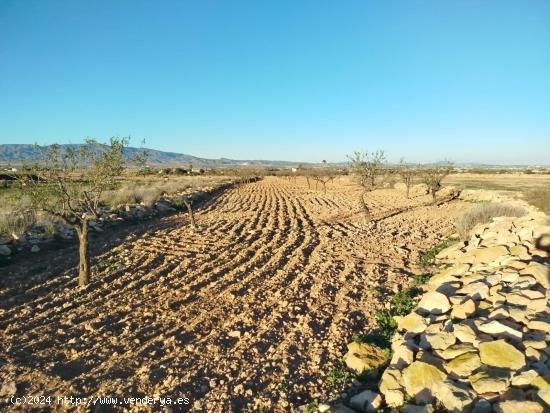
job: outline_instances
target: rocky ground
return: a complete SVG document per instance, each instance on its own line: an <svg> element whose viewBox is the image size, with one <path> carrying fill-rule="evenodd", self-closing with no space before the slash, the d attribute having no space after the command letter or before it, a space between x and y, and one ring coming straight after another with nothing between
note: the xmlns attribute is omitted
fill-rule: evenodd
<svg viewBox="0 0 550 413"><path fill-rule="evenodd" d="M230 189L196 215L200 230L193 232L184 213L161 219L157 225L135 237L129 237L96 259L91 284L78 290L74 270L44 274L27 279L18 277L0 287L0 357L1 397L37 395L92 397L99 395L135 397L171 396L189 398L189 405L172 407L172 411L217 412L240 412L249 411L290 412L312 400L332 398L326 375L345 352L345 343L372 327L373 313L387 307L387 297L411 283L420 251L428 249L452 231L452 219L464 205L461 201L425 206L431 199L423 194L407 200L401 190L385 189L373 192L369 200L375 220L366 225L357 203L357 189L342 177L325 192L307 187L305 180L291 181L268 177L261 181ZM129 406L77 407L81 411L159 411L159 407ZM0 398L0 411L12 411L15 406ZM67 410L66 406L48 406L47 410ZM34 410L27 405L18 410Z"/></svg>
<svg viewBox="0 0 550 413"><path fill-rule="evenodd" d="M550 302L550 222L547 216L527 206L528 214L520 218L495 218L492 223L475 227L471 239L455 244L437 255L444 269L431 278L426 289L414 311L403 317L396 317L398 334L393 337L391 359L376 389L363 390L350 395L344 402L321 410L332 412L373 412L382 409L412 413L425 413L442 411L484 413L540 413L550 411ZM351 361L382 365L388 362L383 359L372 358L376 348L369 344L350 344Z"/></svg>

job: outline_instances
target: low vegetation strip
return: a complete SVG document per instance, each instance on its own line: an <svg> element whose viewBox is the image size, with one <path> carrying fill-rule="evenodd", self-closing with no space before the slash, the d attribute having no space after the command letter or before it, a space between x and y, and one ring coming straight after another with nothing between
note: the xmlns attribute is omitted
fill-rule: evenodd
<svg viewBox="0 0 550 413"><path fill-rule="evenodd" d="M147 219L160 215L164 215L187 209L184 200L188 199L197 207L214 194L241 183L241 178L221 177L194 177L190 178L181 178L167 182L161 179L139 180L131 180L123 184L116 190L107 191L104 195L104 204L100 207L99 218L90 222L92 232L98 233L125 222ZM38 252L44 245L65 240L74 240L76 235L73 229L46 213L29 209L25 199L19 199L11 202L0 211L0 262L8 260L15 254Z"/></svg>

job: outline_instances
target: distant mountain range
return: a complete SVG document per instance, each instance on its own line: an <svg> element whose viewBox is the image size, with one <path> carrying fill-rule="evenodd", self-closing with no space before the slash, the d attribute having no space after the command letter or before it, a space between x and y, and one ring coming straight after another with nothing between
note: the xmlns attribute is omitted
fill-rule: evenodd
<svg viewBox="0 0 550 413"><path fill-rule="evenodd" d="M227 167L245 165L267 167L291 167L301 165L307 165L311 166L322 165L319 163L284 161L264 160L238 160L226 158L213 159L197 157L192 155L172 152L168 152L151 149L145 149L148 153L148 165L156 167L187 167L191 164L195 167L207 167L212 168ZM0 144L0 166L13 165L39 160L41 151L48 146L38 147L32 144ZM504 165L464 162L454 162L454 166L468 169L473 168L495 168L510 167L521 168L529 166L527 165ZM126 158L130 160L137 154L144 150L143 148L127 147L124 150ZM332 167L344 167L349 164L345 161L341 162L329 162ZM82 145L77 144L65 144L60 146L63 148L76 148ZM537 165L543 168L550 167L550 165ZM441 164L445 162L436 162L433 165ZM538 167L535 164L529 167Z"/></svg>
<svg viewBox="0 0 550 413"><path fill-rule="evenodd" d="M186 154L149 149L145 149L148 154L148 165L158 167L187 167L190 163L194 166L219 167L243 165L260 166L294 166L299 164L298 162L263 160L237 160L225 158L215 159L202 158ZM35 145L29 144L0 144L0 164L5 165L9 164L14 165L23 163L36 161L40 159L41 149ZM136 154L140 153L144 149L132 147L125 147L124 152L127 159L132 159ZM81 145L75 144L64 144L61 148L77 148Z"/></svg>

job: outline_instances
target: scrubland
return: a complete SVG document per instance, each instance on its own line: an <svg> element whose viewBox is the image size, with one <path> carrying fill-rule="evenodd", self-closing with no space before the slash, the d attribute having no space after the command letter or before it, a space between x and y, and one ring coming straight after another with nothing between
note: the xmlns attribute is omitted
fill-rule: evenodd
<svg viewBox="0 0 550 413"><path fill-rule="evenodd" d="M166 176L160 175L137 176L133 174L128 174L120 179L114 187L105 191L102 198L106 209L115 209L130 205L140 204L146 207L152 207L156 202L164 199L173 200L176 204L178 195L214 188L219 185L233 181L237 177L230 175ZM0 188L0 237L8 237L13 234L19 237L29 230L34 229L45 235L55 235L58 231L58 220L46 213L33 209L31 200L18 187L18 183L6 181Z"/></svg>

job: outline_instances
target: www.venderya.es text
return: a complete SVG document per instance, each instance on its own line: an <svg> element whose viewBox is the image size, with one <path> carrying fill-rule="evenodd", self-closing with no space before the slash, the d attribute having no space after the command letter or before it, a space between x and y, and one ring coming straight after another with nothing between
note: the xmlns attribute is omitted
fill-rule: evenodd
<svg viewBox="0 0 550 413"><path fill-rule="evenodd" d="M66 396L19 396L21 397L12 396L5 401L14 405L33 405L38 406L57 405L80 406L109 405L147 405L151 406L156 405L163 406L186 405L190 404L190 399L186 397L150 397L146 396L142 397L101 396L82 397Z"/></svg>

